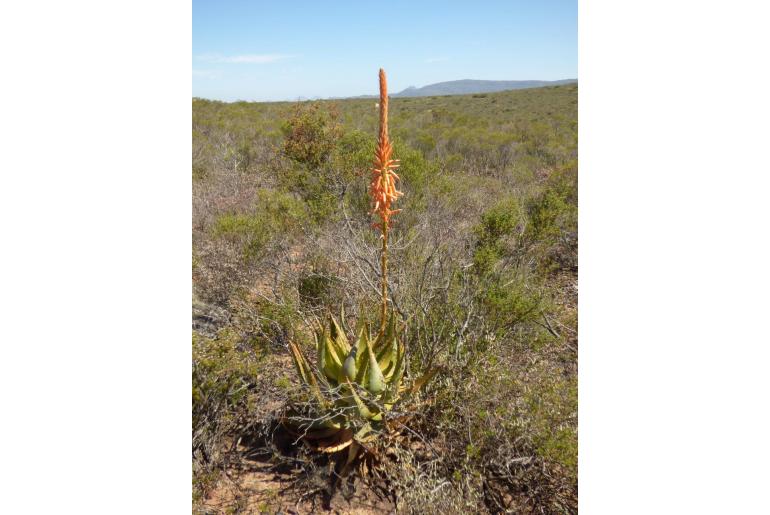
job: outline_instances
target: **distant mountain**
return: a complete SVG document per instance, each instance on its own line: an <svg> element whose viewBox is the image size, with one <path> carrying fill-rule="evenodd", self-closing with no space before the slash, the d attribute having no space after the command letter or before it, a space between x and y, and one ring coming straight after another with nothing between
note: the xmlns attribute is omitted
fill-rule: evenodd
<svg viewBox="0 0 770 515"><path fill-rule="evenodd" d="M411 86L398 93L391 95L393 97L416 97L450 95L458 95L478 93L485 93L519 89L553 86L565 84L576 83L578 79L565 79L554 81L530 80L500 81L486 80L460 80L436 83L419 88Z"/></svg>

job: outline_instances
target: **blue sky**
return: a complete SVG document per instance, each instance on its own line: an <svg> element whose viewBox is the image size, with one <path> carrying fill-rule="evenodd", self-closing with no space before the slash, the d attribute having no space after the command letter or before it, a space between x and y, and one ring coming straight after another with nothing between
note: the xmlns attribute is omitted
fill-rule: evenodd
<svg viewBox="0 0 770 515"><path fill-rule="evenodd" d="M577 0L449 1L333 1L194 1L193 6L192 96L223 100L292 100L307 98L375 94L377 90L377 71L382 66L388 74L390 91L395 93L407 87L460 79L521 80L530 79L553 80L577 77Z"/></svg>

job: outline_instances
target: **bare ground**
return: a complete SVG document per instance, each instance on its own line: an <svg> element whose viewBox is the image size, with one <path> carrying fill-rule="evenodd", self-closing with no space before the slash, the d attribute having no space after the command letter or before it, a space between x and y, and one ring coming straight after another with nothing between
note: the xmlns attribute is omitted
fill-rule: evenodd
<svg viewBox="0 0 770 515"><path fill-rule="evenodd" d="M203 515L226 514L294 514L325 513L339 515L369 515L395 513L395 505L382 485L374 489L367 482L352 477L329 497L329 480L332 463L321 463L317 469L310 471L294 465L284 456L276 460L276 455L265 451L264 447L259 449L239 444L235 450L239 458L223 472L194 512ZM281 447L292 446L291 442L285 441L285 435L278 434L273 437L283 441L276 442Z"/></svg>

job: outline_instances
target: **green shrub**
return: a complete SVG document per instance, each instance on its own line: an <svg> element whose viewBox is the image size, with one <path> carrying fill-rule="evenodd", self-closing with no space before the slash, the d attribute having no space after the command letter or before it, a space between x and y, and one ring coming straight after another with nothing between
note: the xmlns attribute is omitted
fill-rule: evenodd
<svg viewBox="0 0 770 515"><path fill-rule="evenodd" d="M351 180L362 173L367 172L371 167L376 143L375 138L371 135L359 130L354 130L344 134L340 139L334 155L334 166L345 170L346 174L346 179Z"/></svg>
<svg viewBox="0 0 770 515"><path fill-rule="evenodd" d="M533 285L532 281L514 273L503 275L495 280L490 277L486 278L490 284L483 291L480 296L481 303L485 310L485 316L492 327L502 330L509 330L518 324L536 319L544 305L544 300L539 288Z"/></svg>
<svg viewBox="0 0 770 515"><path fill-rule="evenodd" d="M482 214L480 223L474 229L476 240L474 256L474 262L479 272L488 272L507 253L511 253L509 241L514 235L517 229L521 226L523 218L523 212L518 200L513 197L508 197L499 202Z"/></svg>
<svg viewBox="0 0 770 515"><path fill-rule="evenodd" d="M438 163L427 160L420 151L413 148L403 140L394 140L394 157L400 160L400 166L396 171L401 179L399 189L405 193L400 206L403 210L397 223L397 227L409 227L416 223L426 208L426 191L429 184L438 174Z"/></svg>
<svg viewBox="0 0 770 515"><path fill-rule="evenodd" d="M298 104L289 120L283 124L281 128L285 138L283 151L291 159L312 168L318 167L328 159L343 131L338 121L339 115L334 106L327 106L318 102Z"/></svg>
<svg viewBox="0 0 770 515"><path fill-rule="evenodd" d="M573 161L567 165L556 170L549 176L544 192L528 203L529 222L525 236L532 244L541 249L545 268L574 269L577 265L577 163Z"/></svg>
<svg viewBox="0 0 770 515"><path fill-rule="evenodd" d="M249 350L239 349L240 337L231 330L223 330L215 338L207 338L193 333L192 398L193 452L201 466L219 462L219 445L223 437L237 425L238 413L243 411L248 405L248 396L259 376L261 369L258 356Z"/></svg>
<svg viewBox="0 0 770 515"><path fill-rule="evenodd" d="M528 416L532 422L533 440L539 454L545 459L558 463L567 469L572 477L577 478L577 459L578 455L576 421L578 401L577 379L573 378L565 379L557 376L543 379L538 388L532 391L525 397L529 410Z"/></svg>
<svg viewBox="0 0 770 515"><path fill-rule="evenodd" d="M242 352L238 347L240 337L230 329L224 329L215 338L207 338L193 333L193 382L192 398L193 408L193 426L201 426L202 418L211 406L221 404L222 409L229 410L245 399L248 388L259 375L259 360L254 347L249 352Z"/></svg>
<svg viewBox="0 0 770 515"><path fill-rule="evenodd" d="M274 356L269 353L263 341L257 339L245 340L234 326L228 326L209 338L193 332L192 339L192 442L193 464L193 499L198 503L204 498L207 490L214 486L221 470L227 460L226 440L259 422L267 423L287 393L275 384L279 378Z"/></svg>
<svg viewBox="0 0 770 515"><path fill-rule="evenodd" d="M299 195L307 205L311 216L315 223L319 224L337 217L339 200L353 178L366 172L371 165L374 143L371 137L360 131L344 133L338 122L338 115L335 107L324 107L319 103L299 105L289 120L283 125L284 139L284 152L292 161L293 165L281 171L279 181L282 187Z"/></svg>
<svg viewBox="0 0 770 515"><path fill-rule="evenodd" d="M269 242L279 237L283 238L297 232L307 220L306 208L304 204L289 194L264 189L258 191L253 213L226 213L218 217L215 222L212 231L214 237L227 238L241 245L245 258L250 261L260 258L265 248Z"/></svg>
<svg viewBox="0 0 770 515"><path fill-rule="evenodd" d="M326 299L327 306L331 295L332 286L335 284L335 278L329 275L315 271L311 271L300 275L298 282L298 290L300 301L310 306L315 307L322 305Z"/></svg>
<svg viewBox="0 0 770 515"><path fill-rule="evenodd" d="M432 134L425 131L420 131L415 137L416 143L415 141L416 148L422 152L424 156L428 156L430 152L434 150L436 146L436 141Z"/></svg>
<svg viewBox="0 0 770 515"><path fill-rule="evenodd" d="M243 339L252 345L260 348L274 350L283 348L289 339L301 337L294 332L293 328L297 323L297 311L296 296L289 285L280 285L280 290L274 293L277 298L271 299L263 295L255 296L246 291L239 292L230 299L229 307L232 315L231 322Z"/></svg>

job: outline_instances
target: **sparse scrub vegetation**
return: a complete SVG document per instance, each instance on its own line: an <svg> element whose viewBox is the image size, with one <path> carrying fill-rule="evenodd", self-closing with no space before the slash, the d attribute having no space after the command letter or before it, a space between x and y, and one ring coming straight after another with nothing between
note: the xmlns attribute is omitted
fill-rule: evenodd
<svg viewBox="0 0 770 515"><path fill-rule="evenodd" d="M378 496L384 512L429 513L576 513L577 502L577 85L461 96L389 99L392 156L400 159L398 212L388 232L387 309L398 321L405 354L404 384L408 385L436 366L442 370L423 386L405 426L381 457L377 471L341 485L333 504L354 496ZM262 465L291 472L291 494L269 494L250 505L245 489L225 503L236 512L275 512L286 507L303 512L322 502L332 461L282 437L278 422L287 404L309 393L292 368L289 345L301 349L310 367L317 366L312 325L344 310L349 326L368 318L374 341L380 323L382 238L371 226L368 185L379 125L375 98L293 103L223 103L193 98L193 270L194 298L193 365L193 480L196 511L218 513L226 508L213 504L221 485Z"/></svg>

